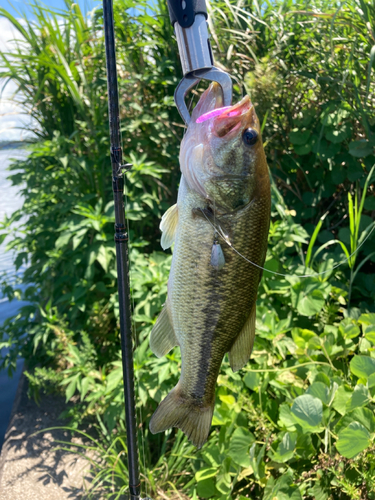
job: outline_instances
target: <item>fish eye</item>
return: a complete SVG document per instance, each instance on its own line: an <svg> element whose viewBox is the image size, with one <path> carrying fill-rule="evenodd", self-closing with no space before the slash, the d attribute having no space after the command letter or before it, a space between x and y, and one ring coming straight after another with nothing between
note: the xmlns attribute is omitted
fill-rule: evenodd
<svg viewBox="0 0 375 500"><path fill-rule="evenodd" d="M249 128L245 130L243 134L243 142L248 146L252 146L256 143L258 139L258 135L257 131L251 128Z"/></svg>

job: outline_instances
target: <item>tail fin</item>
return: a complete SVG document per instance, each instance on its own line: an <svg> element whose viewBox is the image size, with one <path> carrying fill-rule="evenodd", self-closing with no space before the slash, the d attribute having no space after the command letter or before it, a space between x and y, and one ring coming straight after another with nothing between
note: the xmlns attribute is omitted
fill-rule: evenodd
<svg viewBox="0 0 375 500"><path fill-rule="evenodd" d="M201 448L206 441L208 437L210 430L214 406L214 402L211 406L203 407L197 406L196 402L192 399L185 398L182 396L179 384L177 385L160 404L152 416L149 426L150 430L153 434L164 431L172 427L180 428L197 448Z"/></svg>

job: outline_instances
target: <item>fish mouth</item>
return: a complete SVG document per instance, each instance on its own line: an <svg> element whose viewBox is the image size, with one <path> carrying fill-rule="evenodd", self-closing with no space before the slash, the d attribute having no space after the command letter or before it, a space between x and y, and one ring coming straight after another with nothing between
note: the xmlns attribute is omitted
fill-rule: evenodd
<svg viewBox="0 0 375 500"><path fill-rule="evenodd" d="M216 136L222 138L228 136L233 136L244 128L249 126L250 119L252 114L253 106L250 100L249 96L245 96L241 101L234 105L226 108L222 108L222 112L217 114L213 119L213 130Z"/></svg>
<svg viewBox="0 0 375 500"><path fill-rule="evenodd" d="M223 92L220 86L217 82L213 82L209 87L202 95L192 114L192 123L199 124L209 122L209 128L214 135L220 138L231 139L247 128L251 127L259 130L259 122L253 105L248 95L244 97L237 103L231 106L223 107Z"/></svg>

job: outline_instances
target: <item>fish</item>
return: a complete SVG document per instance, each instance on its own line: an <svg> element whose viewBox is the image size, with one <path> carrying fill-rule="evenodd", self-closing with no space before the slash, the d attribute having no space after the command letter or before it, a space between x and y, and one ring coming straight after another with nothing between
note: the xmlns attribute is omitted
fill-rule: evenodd
<svg viewBox="0 0 375 500"><path fill-rule="evenodd" d="M180 161L181 177L176 204L170 207L163 216L160 225L162 232L161 245L164 250L174 245L166 301L151 331L150 348L157 357L165 356L174 346L179 346L181 353L181 372L179 381L159 405L150 420L149 427L153 434L175 427L180 428L197 448L201 448L209 437L215 402L215 388L223 358L228 353L230 366L235 373L248 363L254 343L257 293L267 249L271 204L270 179L262 141L259 121L249 96L243 97L237 104L223 108L223 91L215 81L205 91L194 109L180 148Z"/></svg>

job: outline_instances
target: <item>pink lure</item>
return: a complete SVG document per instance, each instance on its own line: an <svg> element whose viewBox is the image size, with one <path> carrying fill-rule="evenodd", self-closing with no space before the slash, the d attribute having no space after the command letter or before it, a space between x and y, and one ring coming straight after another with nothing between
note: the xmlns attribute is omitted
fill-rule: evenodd
<svg viewBox="0 0 375 500"><path fill-rule="evenodd" d="M224 112L232 107L233 106L225 106L227 107L218 108L210 111L200 116L196 121L196 123L201 123L207 121L207 120L220 115L224 113ZM234 111L230 113L229 112L227 116L229 117L238 115L238 111L234 109Z"/></svg>

